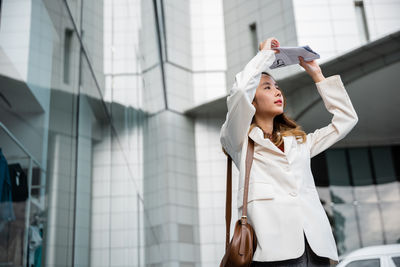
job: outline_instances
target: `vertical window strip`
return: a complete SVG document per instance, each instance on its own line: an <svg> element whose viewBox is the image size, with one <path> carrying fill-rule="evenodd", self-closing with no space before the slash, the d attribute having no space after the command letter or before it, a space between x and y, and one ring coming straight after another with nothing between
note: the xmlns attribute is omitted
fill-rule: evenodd
<svg viewBox="0 0 400 267"><path fill-rule="evenodd" d="M70 80L71 57L72 51L72 44L73 30L71 29L65 29L64 44L64 65L63 80L65 84L69 84Z"/></svg>
<svg viewBox="0 0 400 267"><path fill-rule="evenodd" d="M253 51L255 55L258 51L258 44L257 29L255 21L254 23L250 24L249 26L250 30L250 34L253 50Z"/></svg>
<svg viewBox="0 0 400 267"><path fill-rule="evenodd" d="M369 31L368 26L363 0L354 0L354 3L356 15L357 24L360 38L361 42L364 43L370 41Z"/></svg>

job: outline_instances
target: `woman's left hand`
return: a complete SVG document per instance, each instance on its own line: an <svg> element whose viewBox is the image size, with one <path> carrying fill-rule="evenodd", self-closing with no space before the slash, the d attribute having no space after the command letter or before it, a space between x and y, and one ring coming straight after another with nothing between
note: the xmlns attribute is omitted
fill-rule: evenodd
<svg viewBox="0 0 400 267"><path fill-rule="evenodd" d="M323 76L321 68L315 60L309 61L304 61L304 60L300 55L299 57L299 61L300 61L299 65L303 67L305 70L311 77L314 81L316 83L326 78Z"/></svg>

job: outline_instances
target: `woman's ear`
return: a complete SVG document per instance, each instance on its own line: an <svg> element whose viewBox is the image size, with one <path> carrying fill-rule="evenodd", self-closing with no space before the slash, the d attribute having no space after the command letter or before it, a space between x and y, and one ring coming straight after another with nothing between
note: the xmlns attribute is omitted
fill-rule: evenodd
<svg viewBox="0 0 400 267"><path fill-rule="evenodd" d="M252 102L253 106L256 106L257 101L256 100L256 96L255 94Z"/></svg>

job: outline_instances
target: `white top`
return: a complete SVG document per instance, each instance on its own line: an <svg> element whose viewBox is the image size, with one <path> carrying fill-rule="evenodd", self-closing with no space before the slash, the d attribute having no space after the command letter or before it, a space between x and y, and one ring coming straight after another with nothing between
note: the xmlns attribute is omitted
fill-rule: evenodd
<svg viewBox="0 0 400 267"><path fill-rule="evenodd" d="M307 135L307 141L303 143L297 142L293 136L284 136L284 153L268 139L264 139L262 130L255 126L249 134L255 143L253 164L251 169L250 178L248 204L248 220L255 230L257 238L257 248L253 257L253 261L276 261L297 258L305 252L303 230L311 247L317 255L338 261L338 257L336 245L328 219L319 199L310 166L310 159L326 149L347 135L357 122L358 118L339 75L333 75L316 84L317 89L323 100L326 108L333 116L330 124ZM267 72L274 59L274 52L270 50L260 51L256 55L235 78L235 82L227 99L228 112L224 123L221 128L220 139L222 145L232 158L239 171L238 209L240 218L243 199L245 168L245 162L248 140L247 135L255 109L251 103L260 80L262 70Z"/></svg>

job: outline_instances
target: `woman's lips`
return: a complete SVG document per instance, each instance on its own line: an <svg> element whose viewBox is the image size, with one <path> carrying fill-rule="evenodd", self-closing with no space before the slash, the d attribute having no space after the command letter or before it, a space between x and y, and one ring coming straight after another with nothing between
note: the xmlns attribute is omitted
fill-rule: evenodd
<svg viewBox="0 0 400 267"><path fill-rule="evenodd" d="M278 100L274 102L275 104L282 105L282 100Z"/></svg>

